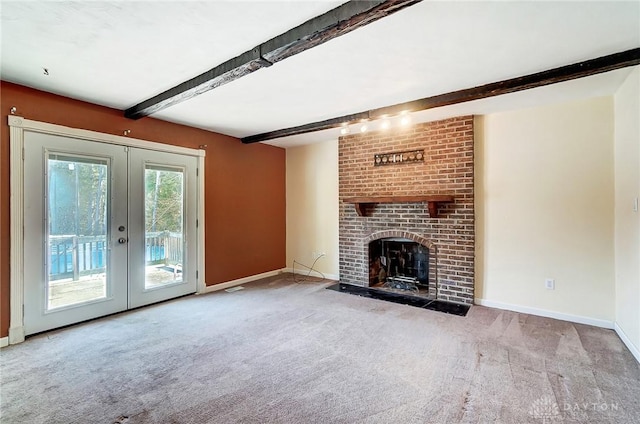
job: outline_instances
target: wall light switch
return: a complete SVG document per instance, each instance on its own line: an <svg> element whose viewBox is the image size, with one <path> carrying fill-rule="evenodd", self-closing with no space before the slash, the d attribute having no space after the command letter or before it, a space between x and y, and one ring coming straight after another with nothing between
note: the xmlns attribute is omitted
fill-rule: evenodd
<svg viewBox="0 0 640 424"><path fill-rule="evenodd" d="M546 278L548 279L545 279L545 285L546 289L553 290L555 289L555 280L550 278Z"/></svg>
<svg viewBox="0 0 640 424"><path fill-rule="evenodd" d="M633 210L634 212L638 212L639 203L639 199L636 197L633 202Z"/></svg>

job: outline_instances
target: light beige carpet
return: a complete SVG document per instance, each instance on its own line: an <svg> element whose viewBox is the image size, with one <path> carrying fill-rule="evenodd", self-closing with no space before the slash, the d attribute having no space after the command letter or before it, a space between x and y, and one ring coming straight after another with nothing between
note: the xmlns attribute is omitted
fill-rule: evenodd
<svg viewBox="0 0 640 424"><path fill-rule="evenodd" d="M12 423L304 423L640 423L640 367L613 331L550 319L474 306L465 318L336 292L323 289L330 283L295 283L288 275L245 285L245 290L188 297L29 338L25 343L1 349L1 423Z"/></svg>

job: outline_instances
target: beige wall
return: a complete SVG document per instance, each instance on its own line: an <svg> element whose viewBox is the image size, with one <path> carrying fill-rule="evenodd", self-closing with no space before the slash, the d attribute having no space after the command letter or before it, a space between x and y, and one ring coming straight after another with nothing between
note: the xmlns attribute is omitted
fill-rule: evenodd
<svg viewBox="0 0 640 424"><path fill-rule="evenodd" d="M640 360L640 212L633 210L633 204L640 194L640 69L637 66L617 92L614 99L615 117L615 229L616 323L630 342L635 348L636 357Z"/></svg>
<svg viewBox="0 0 640 424"><path fill-rule="evenodd" d="M493 114L476 118L476 224L477 228L476 297L484 304L543 314L550 311L553 315L606 326L614 321L614 228L613 101L612 96L557 105ZM555 278L555 290L545 289L545 278Z"/></svg>
<svg viewBox="0 0 640 424"><path fill-rule="evenodd" d="M329 278L337 278L339 273L338 258L338 140L330 141L286 149L286 184L287 202L286 209L287 229L286 246L287 267L291 269L294 260L310 267L314 260L313 252L325 253L325 256L319 259L314 268L325 274ZM296 264L296 270L300 269Z"/></svg>

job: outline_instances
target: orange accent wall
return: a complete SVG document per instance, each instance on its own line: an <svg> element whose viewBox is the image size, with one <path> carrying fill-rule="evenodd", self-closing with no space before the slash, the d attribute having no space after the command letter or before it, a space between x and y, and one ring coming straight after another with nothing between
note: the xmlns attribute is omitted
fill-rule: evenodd
<svg viewBox="0 0 640 424"><path fill-rule="evenodd" d="M9 129L7 118L11 107L16 106L18 115L28 119L111 134L121 135L125 129L130 129L133 138L193 148L207 144L205 163L205 239L206 285L212 285L285 267L286 244L285 189L285 149L261 144L244 145L236 138L148 117L135 121L124 118L122 111L76 100L1 81L0 86L0 233L0 338L8 335L10 312L10 240Z"/></svg>

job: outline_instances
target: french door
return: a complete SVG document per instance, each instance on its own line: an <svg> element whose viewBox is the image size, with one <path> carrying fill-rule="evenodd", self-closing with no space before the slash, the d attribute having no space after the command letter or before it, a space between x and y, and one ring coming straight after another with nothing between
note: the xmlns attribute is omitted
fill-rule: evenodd
<svg viewBox="0 0 640 424"><path fill-rule="evenodd" d="M196 288L197 241L196 231L197 198L196 157L122 146L34 132L24 132L24 334L32 334L195 292Z"/></svg>

